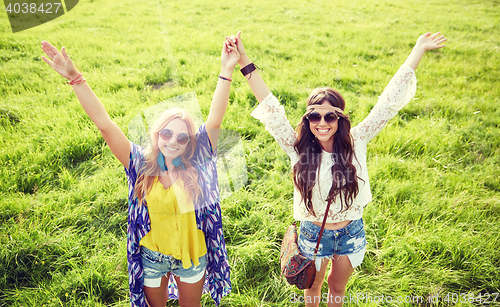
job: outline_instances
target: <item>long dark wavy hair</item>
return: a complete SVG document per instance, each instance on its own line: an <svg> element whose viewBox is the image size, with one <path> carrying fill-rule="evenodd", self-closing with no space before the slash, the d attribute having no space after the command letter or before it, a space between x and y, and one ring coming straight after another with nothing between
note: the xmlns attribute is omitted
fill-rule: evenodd
<svg viewBox="0 0 500 307"><path fill-rule="evenodd" d="M333 180L327 199L328 203L333 203L339 196L341 203L341 211L349 209L354 199L359 192L357 171L352 162L356 159L353 144L353 139L350 132L351 128L351 124L347 115L339 113L338 128L333 137L332 158L334 163L331 169ZM311 131L309 121L307 118L308 112L306 112L301 121L296 128L297 140L294 146L295 150L299 156L299 160L293 167L293 175L294 183L300 194L308 212L316 217L311 200L312 196L312 191L315 184L321 159L322 148ZM341 94L337 91L331 88L317 88L310 94L307 100L307 105L320 105L326 101L333 106L345 110L345 102Z"/></svg>

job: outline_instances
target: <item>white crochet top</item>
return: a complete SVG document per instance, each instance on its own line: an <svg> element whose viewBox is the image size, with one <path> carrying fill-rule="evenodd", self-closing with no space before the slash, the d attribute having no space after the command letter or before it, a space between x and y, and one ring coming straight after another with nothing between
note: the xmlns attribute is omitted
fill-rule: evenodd
<svg viewBox="0 0 500 307"><path fill-rule="evenodd" d="M385 126L388 121L392 118L414 97L416 89L416 79L414 69L403 64L394 76L367 117L355 127L350 130L354 141L354 148L357 159L353 159L353 164L357 170L357 175L364 180L358 180L359 193L354 199L352 204L348 210L342 209L339 197L331 204L326 223L334 223L349 220L356 220L362 217L363 209L372 199L368 175L366 159L367 149L367 143L375 137ZM294 130L287 119L284 111L284 107L280 105L276 97L270 93L251 114L254 118L259 119L274 138L291 159L292 166L299 161L299 156L294 149L294 144L297 138ZM298 190L294 187L294 219L301 221L309 221L322 222L324 217L327 204L326 198L332 185L333 178L331 168L333 164L332 153L323 151L321 157L319 176L313 188L312 195L312 203L316 217L307 211Z"/></svg>

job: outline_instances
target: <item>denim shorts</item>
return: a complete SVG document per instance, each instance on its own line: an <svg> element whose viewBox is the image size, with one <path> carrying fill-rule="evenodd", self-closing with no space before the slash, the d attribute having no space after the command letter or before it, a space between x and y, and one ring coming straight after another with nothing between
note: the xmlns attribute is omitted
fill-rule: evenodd
<svg viewBox="0 0 500 307"><path fill-rule="evenodd" d="M347 255L353 268L361 264L365 254L366 248L366 240L364 226L362 218L353 221L343 228L336 230L325 229L319 246L316 259L331 258L335 255ZM303 255L310 259L314 259L314 252L321 227L309 221L302 221L300 224L300 232L298 242L299 249Z"/></svg>
<svg viewBox="0 0 500 307"><path fill-rule="evenodd" d="M160 287L161 283L161 278L169 273L171 273L180 278L180 282L191 283L195 283L199 281L203 278L207 266L206 255L199 258L199 265L195 267L191 260L191 267L184 269L181 260L176 259L170 255L165 255L159 252L151 250L141 245L140 249L142 265L143 265L144 279L144 285L148 287Z"/></svg>

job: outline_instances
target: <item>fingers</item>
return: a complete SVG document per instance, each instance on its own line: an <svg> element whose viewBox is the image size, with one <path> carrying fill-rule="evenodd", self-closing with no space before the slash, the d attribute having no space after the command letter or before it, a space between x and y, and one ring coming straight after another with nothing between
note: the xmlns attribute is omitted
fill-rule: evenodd
<svg viewBox="0 0 500 307"><path fill-rule="evenodd" d="M226 53L227 51L229 54L230 50L229 47L230 45L234 45L234 43L231 39L231 38L226 36L225 45L226 49Z"/></svg>
<svg viewBox="0 0 500 307"><path fill-rule="evenodd" d="M42 49L48 57L52 59L52 57L53 56L49 55L49 51L47 50L42 46Z"/></svg>
<svg viewBox="0 0 500 307"><path fill-rule="evenodd" d="M448 40L446 38L444 35L439 36L440 34L440 32L438 32L431 36L432 41L433 40L437 47L434 49L437 49L445 47L445 45L440 45L443 43Z"/></svg>
<svg viewBox="0 0 500 307"><path fill-rule="evenodd" d="M48 42L46 41L42 41L41 44L42 44L42 48L47 55L52 59L53 57L57 55L58 51L55 47Z"/></svg>
<svg viewBox="0 0 500 307"><path fill-rule="evenodd" d="M435 44L440 46L438 47L441 48L445 45L440 45L441 44L446 41L447 41L446 37L439 32L437 32L431 35L431 31L426 33L421 36L426 38L428 42L431 42Z"/></svg>
<svg viewBox="0 0 500 307"><path fill-rule="evenodd" d="M237 47L233 45L229 45L228 47L229 51L230 52L228 53L233 52L237 53Z"/></svg>
<svg viewBox="0 0 500 307"><path fill-rule="evenodd" d="M238 54L239 56L238 43L242 41L239 41L241 33L242 32L238 32L236 37L235 35L227 36L225 38L224 44L225 52L228 53Z"/></svg>
<svg viewBox="0 0 500 307"><path fill-rule="evenodd" d="M437 44L441 44L443 42L447 40L443 34L442 36L441 36L435 40Z"/></svg>
<svg viewBox="0 0 500 307"><path fill-rule="evenodd" d="M45 57L43 55L42 58L49 66L53 67L52 61L51 61Z"/></svg>
<svg viewBox="0 0 500 307"><path fill-rule="evenodd" d="M433 39L439 35L441 33L439 32L436 33L430 36L431 39Z"/></svg>
<svg viewBox="0 0 500 307"><path fill-rule="evenodd" d="M227 36L225 42L227 47L231 46L236 47L236 45L235 41L228 37Z"/></svg>
<svg viewBox="0 0 500 307"><path fill-rule="evenodd" d="M53 54L50 47L54 47L51 44L46 41L42 41L41 44L42 49L46 54L48 56L52 59L54 55ZM53 68L53 62L45 57L46 56L42 56L42 60L44 60L47 64Z"/></svg>
<svg viewBox="0 0 500 307"><path fill-rule="evenodd" d="M42 49L45 53L50 59L53 59L54 55L52 51L47 47L49 46L43 45L42 44Z"/></svg>
<svg viewBox="0 0 500 307"><path fill-rule="evenodd" d="M62 51L61 49L63 57L68 61L70 61L70 57L69 56L66 52L65 47L62 47Z"/></svg>
<svg viewBox="0 0 500 307"><path fill-rule="evenodd" d="M226 40L228 44L235 44L236 46L240 44L242 44L241 37L241 31L238 31L236 36L234 35L229 36L231 37L226 36Z"/></svg>
<svg viewBox="0 0 500 307"><path fill-rule="evenodd" d="M243 50L240 51L243 51L244 47L243 48L243 43L241 37L241 31L238 31L236 36L237 46Z"/></svg>

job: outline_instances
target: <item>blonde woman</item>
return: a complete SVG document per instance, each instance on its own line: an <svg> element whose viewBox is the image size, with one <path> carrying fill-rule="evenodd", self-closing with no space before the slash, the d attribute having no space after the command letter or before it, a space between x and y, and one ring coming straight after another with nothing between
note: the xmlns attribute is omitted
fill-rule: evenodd
<svg viewBox="0 0 500 307"><path fill-rule="evenodd" d="M120 129L109 117L104 107L73 64L64 47L60 52L48 42L42 41L42 48L48 58L42 57L55 71L68 79L82 106L99 130L113 153L124 167L129 182L127 250L130 296L131 306L165 306L169 298L178 298L180 306L201 306L201 295L205 292L209 293L217 305L231 290L228 261L222 229L216 166L216 147L221 123L227 107L233 70L240 56L234 43L224 42L221 57L221 70L207 121L197 129L189 114L179 109L166 110L150 130L150 146L144 149L130 141Z"/></svg>

